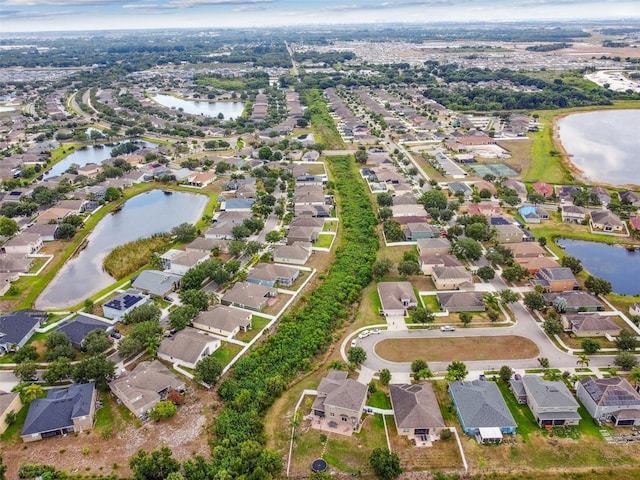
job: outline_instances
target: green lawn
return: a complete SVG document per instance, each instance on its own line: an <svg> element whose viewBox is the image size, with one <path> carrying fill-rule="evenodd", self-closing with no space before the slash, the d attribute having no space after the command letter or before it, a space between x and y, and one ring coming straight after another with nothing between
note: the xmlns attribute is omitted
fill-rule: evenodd
<svg viewBox="0 0 640 480"><path fill-rule="evenodd" d="M439 303L436 295L423 295L420 297L424 305L425 309L426 309L432 312L439 312L441 311Z"/></svg>
<svg viewBox="0 0 640 480"><path fill-rule="evenodd" d="M21 441L20 437L20 433L24 424L29 408L29 404L25 404L19 412L17 412L16 421L12 425L8 426L4 433L0 436L0 440L4 443L15 443Z"/></svg>
<svg viewBox="0 0 640 480"><path fill-rule="evenodd" d="M322 248L327 248L327 249L331 248L331 245L335 236L330 234L326 234L320 233L317 240L314 245L315 247Z"/></svg>
<svg viewBox="0 0 640 480"><path fill-rule="evenodd" d="M251 341L254 337L260 333L264 327L268 324L270 320L264 317L256 315L252 315L252 329L246 332L240 332L236 335L236 339L243 342L247 342Z"/></svg>
<svg viewBox="0 0 640 480"><path fill-rule="evenodd" d="M222 346L211 355L212 357L217 359L224 367L242 350L241 346L234 344L223 342Z"/></svg>
<svg viewBox="0 0 640 480"><path fill-rule="evenodd" d="M336 232L338 224L338 222L336 221L325 221L324 225L323 226L323 231L326 232Z"/></svg>
<svg viewBox="0 0 640 480"><path fill-rule="evenodd" d="M529 408L526 404L519 404L515 397L509 389L508 385L501 381L497 381L496 384L497 384L506 403L517 424L517 433L521 435L524 442L528 442L530 434L540 431L540 428L537 424L534 417Z"/></svg>
<svg viewBox="0 0 640 480"><path fill-rule="evenodd" d="M375 394L370 394L368 399L366 403L369 406L377 408L386 409L391 409L391 403L389 398L386 393L381 390L377 390Z"/></svg>

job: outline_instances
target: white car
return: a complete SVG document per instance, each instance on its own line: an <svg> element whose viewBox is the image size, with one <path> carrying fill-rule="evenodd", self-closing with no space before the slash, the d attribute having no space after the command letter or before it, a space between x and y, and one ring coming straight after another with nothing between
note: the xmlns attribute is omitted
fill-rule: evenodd
<svg viewBox="0 0 640 480"><path fill-rule="evenodd" d="M370 334L370 332L366 330L364 331L362 331L358 336L358 338L363 339L369 336Z"/></svg>
<svg viewBox="0 0 640 480"><path fill-rule="evenodd" d="M353 341L352 339L351 346L352 348L357 346L357 341L355 338Z"/></svg>
<svg viewBox="0 0 640 480"><path fill-rule="evenodd" d="M450 332L455 331L455 327L446 325L445 326L441 326L440 329L443 332Z"/></svg>
<svg viewBox="0 0 640 480"><path fill-rule="evenodd" d="M376 328L377 329L374 329L369 333L374 334L379 334L380 332L380 330Z"/></svg>

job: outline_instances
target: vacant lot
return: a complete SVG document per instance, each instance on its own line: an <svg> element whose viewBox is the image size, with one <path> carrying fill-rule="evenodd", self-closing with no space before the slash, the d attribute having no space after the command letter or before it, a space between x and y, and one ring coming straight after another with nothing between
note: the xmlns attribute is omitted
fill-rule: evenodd
<svg viewBox="0 0 640 480"><path fill-rule="evenodd" d="M422 358L428 361L440 361L444 362L456 360L467 361L524 359L536 357L539 353L537 346L531 341L523 337L517 336L494 336L489 343L485 337L420 338L384 340L376 345L376 353L386 360L396 362L410 362L416 359L416 352L420 352Z"/></svg>

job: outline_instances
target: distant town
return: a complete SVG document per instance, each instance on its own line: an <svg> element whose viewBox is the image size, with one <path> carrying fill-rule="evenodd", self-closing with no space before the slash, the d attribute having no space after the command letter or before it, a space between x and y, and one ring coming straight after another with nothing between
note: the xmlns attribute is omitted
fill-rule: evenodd
<svg viewBox="0 0 640 480"><path fill-rule="evenodd" d="M640 477L640 175L635 167L640 117L640 23L466 25L365 27L191 30L4 34L0 49L0 478L187 479L341 478L584 478L606 474L613 480Z"/></svg>

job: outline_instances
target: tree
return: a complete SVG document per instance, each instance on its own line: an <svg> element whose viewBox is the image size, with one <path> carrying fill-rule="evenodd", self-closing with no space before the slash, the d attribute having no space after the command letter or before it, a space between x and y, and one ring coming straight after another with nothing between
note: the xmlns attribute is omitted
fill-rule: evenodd
<svg viewBox="0 0 640 480"><path fill-rule="evenodd" d="M368 159L368 155L364 146L360 145L354 155L356 162L363 165L367 163Z"/></svg>
<svg viewBox="0 0 640 480"><path fill-rule="evenodd" d="M561 260L561 266L570 269L574 275L578 274L582 271L583 267L580 260L572 256L566 255Z"/></svg>
<svg viewBox="0 0 640 480"><path fill-rule="evenodd" d="M54 361L49 363L47 368L42 375L43 380L49 383L55 383L60 381L65 380L70 377L73 369L71 362L67 357L60 357Z"/></svg>
<svg viewBox="0 0 640 480"><path fill-rule="evenodd" d="M44 391L41 385L34 383L18 384L17 388L19 388L20 395L23 402L30 402L37 398L41 397Z"/></svg>
<svg viewBox="0 0 640 480"><path fill-rule="evenodd" d="M185 243L190 242L196 239L197 235L197 230L194 225L185 222L171 229L171 234L177 241L181 243Z"/></svg>
<svg viewBox="0 0 640 480"><path fill-rule="evenodd" d="M75 227L69 223L61 223L56 232L56 238L61 239L67 239L71 238L75 235L76 231L76 227Z"/></svg>
<svg viewBox="0 0 640 480"><path fill-rule="evenodd" d="M461 322L463 323L464 327L469 327L467 326L471 323L473 316L472 312L464 311L459 313L459 317Z"/></svg>
<svg viewBox="0 0 640 480"><path fill-rule="evenodd" d="M429 369L428 365L426 361L422 359L415 359L411 364L411 369L412 373L416 373L420 371L420 370Z"/></svg>
<svg viewBox="0 0 640 480"><path fill-rule="evenodd" d="M468 371L465 363L461 361L454 361L448 365L446 378L450 381L459 381L463 380L468 375Z"/></svg>
<svg viewBox="0 0 640 480"><path fill-rule="evenodd" d="M434 321L434 314L430 310L420 307L418 307L412 312L411 317L414 322L425 324L426 323L430 323Z"/></svg>
<svg viewBox="0 0 640 480"><path fill-rule="evenodd" d="M86 299L83 304L83 310L88 313L93 313L95 308L94 302L90 299Z"/></svg>
<svg viewBox="0 0 640 480"><path fill-rule="evenodd" d="M279 242L282 237L282 233L278 230L274 230L269 232L265 235L265 240L269 243L274 243Z"/></svg>
<svg viewBox="0 0 640 480"><path fill-rule="evenodd" d="M561 334L564 330L562 323L557 317L551 317L551 316L545 320L543 324L543 329L547 335L552 336Z"/></svg>
<svg viewBox="0 0 640 480"><path fill-rule="evenodd" d="M130 459L129 465L133 473L134 480L165 480L168 475L174 472L178 472L181 464L172 457L172 452L169 447L164 446L160 449L149 454L143 450L139 450L135 456Z"/></svg>
<svg viewBox="0 0 640 480"><path fill-rule="evenodd" d="M208 356L203 358L196 363L194 378L197 382L206 384L212 386L217 382L222 373L223 367L221 363L215 358L211 356Z"/></svg>
<svg viewBox="0 0 640 480"><path fill-rule="evenodd" d="M539 357L537 360L543 369L548 369L550 365L550 363L547 357Z"/></svg>
<svg viewBox="0 0 640 480"><path fill-rule="evenodd" d="M144 349L151 355L155 355L160 342L160 339L163 329L157 322L149 321L134 324L129 332L130 333L118 342L118 351L121 356L125 358Z"/></svg>
<svg viewBox="0 0 640 480"><path fill-rule="evenodd" d="M369 458L369 462L377 477L383 480L391 480L399 476L402 472L399 456L395 453L385 448L375 448Z"/></svg>
<svg viewBox="0 0 640 480"><path fill-rule="evenodd" d="M629 372L628 378L629 382L631 382L637 387L640 382L640 368L636 367Z"/></svg>
<svg viewBox="0 0 640 480"><path fill-rule="evenodd" d="M10 218L4 217L0 217L0 235L7 237L12 237L19 231L19 227L16 221Z"/></svg>
<svg viewBox="0 0 640 480"><path fill-rule="evenodd" d="M483 241L487 239L487 228L486 224L480 223L470 223L465 228L465 236L473 239L479 241Z"/></svg>
<svg viewBox="0 0 640 480"><path fill-rule="evenodd" d="M576 362L576 364L581 366L582 367L588 367L590 361L586 353L582 353L579 356L579 358Z"/></svg>
<svg viewBox="0 0 640 480"><path fill-rule="evenodd" d="M638 365L638 361L635 355L630 352L623 352L615 356L614 363L615 365L626 371L632 371Z"/></svg>
<svg viewBox="0 0 640 480"><path fill-rule="evenodd" d="M454 246L454 250L458 255L467 260L478 260L482 255L482 245L474 239L470 238L462 238L457 240Z"/></svg>
<svg viewBox="0 0 640 480"><path fill-rule="evenodd" d="M542 294L537 292L528 292L524 294L524 302L525 306L531 310L535 310L542 311L546 309L546 303L544 298Z"/></svg>
<svg viewBox="0 0 640 480"><path fill-rule="evenodd" d="M637 347L638 342L635 335L633 335L628 329L623 329L620 334L615 341L617 348L622 351L635 351Z"/></svg>
<svg viewBox="0 0 640 480"><path fill-rule="evenodd" d="M191 325L192 321L198 316L199 310L195 307L191 305L184 305L177 308L170 312L168 317L171 328L177 330L181 330Z"/></svg>
<svg viewBox="0 0 640 480"><path fill-rule="evenodd" d="M612 289L611 282L607 281L607 280L589 275L585 281L585 286L589 291L595 295L605 295L611 293Z"/></svg>
<svg viewBox="0 0 640 480"><path fill-rule="evenodd" d="M372 274L374 278L380 278L388 275L393 267L393 263L390 259L386 258L382 258L374 263L372 267Z"/></svg>
<svg viewBox="0 0 640 480"><path fill-rule="evenodd" d="M96 329L91 331L87 334L83 340L82 344L82 348L90 355L96 355L103 352L108 349L111 345L108 334L104 330Z"/></svg>
<svg viewBox="0 0 640 480"><path fill-rule="evenodd" d="M598 341L594 339L589 338L585 338L581 343L581 347L586 354L589 355L594 354L598 351L599 351L601 347Z"/></svg>
<svg viewBox="0 0 640 480"><path fill-rule="evenodd" d="M391 372L387 369L382 369L380 372L379 377L380 381L383 385L388 386L391 380Z"/></svg>
<svg viewBox="0 0 640 480"><path fill-rule="evenodd" d="M173 402L169 401L159 401L149 413L149 417L154 421L158 421L162 419L167 419L173 417L177 412L178 408Z"/></svg>
<svg viewBox="0 0 640 480"><path fill-rule="evenodd" d="M500 369L499 374L500 379L504 382L506 383L510 380L512 375L512 371L511 367L507 365L503 365Z"/></svg>
<svg viewBox="0 0 640 480"><path fill-rule="evenodd" d="M47 338L45 344L47 351L45 354L45 360L49 362L63 356L67 357L72 360L76 356L76 351L73 347L69 338L64 332L52 332Z"/></svg>
<svg viewBox="0 0 640 480"><path fill-rule="evenodd" d="M509 289L504 289L500 291L500 298L503 303L513 303L518 301L519 297L517 293Z"/></svg>
<svg viewBox="0 0 640 480"><path fill-rule="evenodd" d="M509 282L521 281L529 276L529 272L526 268L519 264L514 265L509 267L503 270L503 279Z"/></svg>
<svg viewBox="0 0 640 480"><path fill-rule="evenodd" d="M91 381L102 384L106 384L107 379L113 376L115 372L115 362L108 360L104 355L98 355L84 359L76 364L71 376L75 383L85 383Z"/></svg>
<svg viewBox="0 0 640 480"><path fill-rule="evenodd" d="M538 239L538 241L539 245L543 247L547 245L547 238L544 236L540 236Z"/></svg>
<svg viewBox="0 0 640 480"><path fill-rule="evenodd" d="M483 266L478 269L477 273L478 277L485 281L489 281L495 277L495 270L489 266Z"/></svg>
<svg viewBox="0 0 640 480"><path fill-rule="evenodd" d="M181 290L179 294L179 298L184 305L189 305L195 308L199 311L204 311L208 309L209 303L209 299L207 295L204 291L195 289L189 290Z"/></svg>
<svg viewBox="0 0 640 480"><path fill-rule="evenodd" d="M127 324L135 324L149 321L158 322L160 318L161 314L161 310L153 304L145 304L139 306L135 308L131 311L124 315L122 323Z"/></svg>
<svg viewBox="0 0 640 480"><path fill-rule="evenodd" d="M563 313L565 312L568 305L568 302L566 298L561 296L557 296L552 302L552 304L555 309L557 313Z"/></svg>
<svg viewBox="0 0 640 480"><path fill-rule="evenodd" d="M24 345L15 353L14 358L15 363L21 363L26 360L30 360L34 361L38 359L38 353L36 349L33 345Z"/></svg>
<svg viewBox="0 0 640 480"><path fill-rule="evenodd" d="M422 204L426 210L431 208L435 208L439 210L445 210L447 207L447 199L443 192L439 190L432 189L426 192L418 199L418 203Z"/></svg>
<svg viewBox="0 0 640 480"><path fill-rule="evenodd" d="M385 222L391 218L393 217L393 210L389 207L383 207L378 210L378 217L380 221Z"/></svg>
<svg viewBox="0 0 640 480"><path fill-rule="evenodd" d="M376 198L377 204L381 207L389 207L393 205L393 198L391 194L386 192L385 192L378 194Z"/></svg>
<svg viewBox="0 0 640 480"><path fill-rule="evenodd" d="M32 381L36 378L37 370L37 366L35 362L31 360L26 360L21 363L15 366L13 372L16 377L23 382L27 382Z"/></svg>
<svg viewBox="0 0 640 480"><path fill-rule="evenodd" d="M123 192L120 188L112 187L108 187L105 192L105 196L104 197L105 201L109 202L117 200L123 196Z"/></svg>
<svg viewBox="0 0 640 480"><path fill-rule="evenodd" d="M360 347L352 347L348 352L348 359L349 363L355 367L357 367L364 363L367 357L366 353L364 349Z"/></svg>
<svg viewBox="0 0 640 480"><path fill-rule="evenodd" d="M421 269L418 262L410 261L403 261L399 263L398 268L398 273L404 277L412 275L417 275L421 273Z"/></svg>

